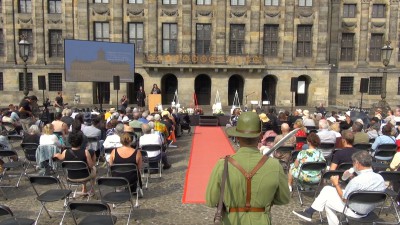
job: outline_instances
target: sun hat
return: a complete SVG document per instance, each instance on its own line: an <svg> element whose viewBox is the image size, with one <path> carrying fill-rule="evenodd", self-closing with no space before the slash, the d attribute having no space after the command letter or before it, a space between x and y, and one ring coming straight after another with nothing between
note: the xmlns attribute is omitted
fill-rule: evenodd
<svg viewBox="0 0 400 225"><path fill-rule="evenodd" d="M251 112L243 112L239 117L237 122L237 126L233 127L230 127L226 129L226 133L230 136L248 138L254 138L259 137L259 136L261 132L261 122L259 117L257 113Z"/></svg>
<svg viewBox="0 0 400 225"><path fill-rule="evenodd" d="M328 121L332 123L335 123L336 121L336 119L335 118L331 116L332 117L328 117L327 120Z"/></svg>
<svg viewBox="0 0 400 225"><path fill-rule="evenodd" d="M270 121L268 117L265 113L261 113L260 115L259 113L259 117L261 121L265 123Z"/></svg>
<svg viewBox="0 0 400 225"><path fill-rule="evenodd" d="M116 112L116 109L114 108L110 108L109 112L111 113L111 114Z"/></svg>
<svg viewBox="0 0 400 225"><path fill-rule="evenodd" d="M349 117L351 116L351 112L349 111L348 111L344 114Z"/></svg>
<svg viewBox="0 0 400 225"><path fill-rule="evenodd" d="M344 116L338 116L338 120L341 121L345 121L346 117Z"/></svg>
<svg viewBox="0 0 400 225"><path fill-rule="evenodd" d="M304 111L303 109L303 115L307 117L309 116L309 110L305 109Z"/></svg>

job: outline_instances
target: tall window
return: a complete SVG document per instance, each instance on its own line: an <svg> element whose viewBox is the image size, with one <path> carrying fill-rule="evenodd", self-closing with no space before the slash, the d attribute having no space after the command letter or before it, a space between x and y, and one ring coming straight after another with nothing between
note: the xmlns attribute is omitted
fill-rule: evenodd
<svg viewBox="0 0 400 225"><path fill-rule="evenodd" d="M312 47L311 42L312 44L312 26L310 25L300 25L298 26L297 35L297 57L311 57L312 55Z"/></svg>
<svg viewBox="0 0 400 225"><path fill-rule="evenodd" d="M230 40L229 53L232 55L237 55L242 54L244 53L245 41L245 25L241 24L232 24L234 25L230 25Z"/></svg>
<svg viewBox="0 0 400 225"><path fill-rule="evenodd" d="M135 43L135 48L137 53L143 53L144 41L143 39L144 33L143 23L129 23L129 28L128 26L129 31L129 35L128 39L129 43Z"/></svg>
<svg viewBox="0 0 400 225"><path fill-rule="evenodd" d="M109 27L109 23L107 22L96 22L94 23L95 27L94 26L95 31L94 40L96 41L109 42L110 40Z"/></svg>
<svg viewBox="0 0 400 225"><path fill-rule="evenodd" d="M342 33L341 48L341 53L340 60L345 61L353 61L354 59L353 55L354 53L354 33Z"/></svg>
<svg viewBox="0 0 400 225"><path fill-rule="evenodd" d="M343 17L346 18L354 18L356 14L356 4L344 4L343 7Z"/></svg>
<svg viewBox="0 0 400 225"><path fill-rule="evenodd" d="M3 72L0 72L0 91L3 91L4 89L3 74Z"/></svg>
<svg viewBox="0 0 400 225"><path fill-rule="evenodd" d="M61 13L61 7L62 3L61 0L49 0L49 5L48 3L49 10L48 8L49 13Z"/></svg>
<svg viewBox="0 0 400 225"><path fill-rule="evenodd" d="M383 46L383 34L371 34L370 44L369 55L369 60L372 61L376 62L381 61L381 49Z"/></svg>
<svg viewBox="0 0 400 225"><path fill-rule="evenodd" d="M33 56L33 43L34 43L32 30L30 29L20 29L19 32L20 41L23 38L28 41L30 45L29 50L29 57Z"/></svg>
<svg viewBox="0 0 400 225"><path fill-rule="evenodd" d="M60 73L49 73L48 76L48 83L49 91L62 91L62 74Z"/></svg>
<svg viewBox="0 0 400 225"><path fill-rule="evenodd" d="M94 3L109 3L109 0L94 0Z"/></svg>
<svg viewBox="0 0 400 225"><path fill-rule="evenodd" d="M340 84L340 95L351 95L353 94L354 78L355 77L341 77Z"/></svg>
<svg viewBox="0 0 400 225"><path fill-rule="evenodd" d="M31 91L33 90L32 73L27 73L27 82L28 90ZM24 73L19 73L19 91L23 91L24 89L23 81L24 77Z"/></svg>
<svg viewBox="0 0 400 225"><path fill-rule="evenodd" d="M196 4L199 5L211 5L211 0L196 0Z"/></svg>
<svg viewBox="0 0 400 225"><path fill-rule="evenodd" d="M4 39L3 29L0 29L0 56L4 56L5 52Z"/></svg>
<svg viewBox="0 0 400 225"><path fill-rule="evenodd" d="M3 9L2 5L2 2L4 1L0 0L0 13L2 13L2 7Z"/></svg>
<svg viewBox="0 0 400 225"><path fill-rule="evenodd" d="M177 0L163 0L163 4L166 5L176 5L177 4Z"/></svg>
<svg viewBox="0 0 400 225"><path fill-rule="evenodd" d="M312 6L312 0L299 0L299 6L304 6L308 7Z"/></svg>
<svg viewBox="0 0 400 225"><path fill-rule="evenodd" d="M398 79L398 86L397 95L400 95L400 76Z"/></svg>
<svg viewBox="0 0 400 225"><path fill-rule="evenodd" d="M62 36L62 30L49 30L49 57L63 57L64 53L63 39Z"/></svg>
<svg viewBox="0 0 400 225"><path fill-rule="evenodd" d="M32 11L32 1L30 0L19 0L19 13L31 13Z"/></svg>
<svg viewBox="0 0 400 225"><path fill-rule="evenodd" d="M199 54L206 55L210 54L211 36L211 24L196 24L196 54Z"/></svg>
<svg viewBox="0 0 400 225"><path fill-rule="evenodd" d="M382 86L382 77L370 77L369 86L369 95L379 95L381 94Z"/></svg>
<svg viewBox="0 0 400 225"><path fill-rule="evenodd" d="M386 10L386 5L384 4L373 4L372 13L372 17L375 18L385 18L386 12L385 14Z"/></svg>
<svg viewBox="0 0 400 225"><path fill-rule="evenodd" d="M143 0L128 0L128 3L131 4L143 4Z"/></svg>
<svg viewBox="0 0 400 225"><path fill-rule="evenodd" d="M175 54L177 51L177 36L178 38L177 31L177 24L173 23L173 24L168 23L164 23L163 26L163 53L166 54Z"/></svg>
<svg viewBox="0 0 400 225"><path fill-rule="evenodd" d="M278 48L278 43L279 39L278 35L279 25L265 25L264 28L264 47L263 51L265 56L277 56Z"/></svg>
<svg viewBox="0 0 400 225"><path fill-rule="evenodd" d="M264 4L267 6L279 6L279 0L265 0Z"/></svg>
<svg viewBox="0 0 400 225"><path fill-rule="evenodd" d="M245 0L231 0L231 4L232 6L245 5Z"/></svg>

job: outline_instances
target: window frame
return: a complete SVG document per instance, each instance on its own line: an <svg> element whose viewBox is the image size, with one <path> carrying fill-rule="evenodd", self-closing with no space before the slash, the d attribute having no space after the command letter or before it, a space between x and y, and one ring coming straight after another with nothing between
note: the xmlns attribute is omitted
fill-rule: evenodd
<svg viewBox="0 0 400 225"><path fill-rule="evenodd" d="M23 36L24 36L29 43L29 57L33 57L34 55L34 49L33 44L34 42L33 37L33 33L32 29L20 29L18 30L20 39L19 38L19 42Z"/></svg>
<svg viewBox="0 0 400 225"><path fill-rule="evenodd" d="M110 23L108 22L103 22L95 21L94 24L94 37L93 37L95 41L108 42L110 42ZM98 31L97 25L101 25L101 37L98 37L97 34L97 29ZM108 29L108 31L109 32L105 33L105 29L104 25L107 25ZM104 34L107 34L106 38L105 36L104 38Z"/></svg>
<svg viewBox="0 0 400 225"><path fill-rule="evenodd" d="M313 5L313 0L299 0L298 5L300 7L312 7Z"/></svg>
<svg viewBox="0 0 400 225"><path fill-rule="evenodd" d="M64 47L63 43L62 30L60 29L49 29L49 34L48 32L49 38L49 42L48 40L49 48L49 57L52 58L60 58L64 57ZM55 40L57 41L55 42L52 41L56 41L52 38L54 33L55 34L59 37ZM56 49L55 54L53 53L53 49Z"/></svg>
<svg viewBox="0 0 400 225"><path fill-rule="evenodd" d="M308 58L312 57L313 53L312 52L312 41L313 31L312 33L313 26L311 25L298 25L297 28L297 33L296 52L296 57L304 57ZM308 32L309 29L309 34Z"/></svg>
<svg viewBox="0 0 400 225"><path fill-rule="evenodd" d="M61 14L62 12L62 0L48 0L48 13L51 14ZM54 6L52 6L51 2L54 2ZM57 11L58 10L60 11Z"/></svg>
<svg viewBox="0 0 400 225"><path fill-rule="evenodd" d="M4 32L3 33L4 29L1 28L0 31L0 56L5 56L5 47Z"/></svg>
<svg viewBox="0 0 400 225"><path fill-rule="evenodd" d="M357 9L357 4L343 4L343 15L342 13L343 18L354 18L356 17Z"/></svg>
<svg viewBox="0 0 400 225"><path fill-rule="evenodd" d="M342 76L341 78L340 76L340 80L339 93L341 95L353 95L354 93L354 76Z"/></svg>
<svg viewBox="0 0 400 225"><path fill-rule="evenodd" d="M1 73L0 71L0 91L4 91L4 77L2 76L4 76L2 71Z"/></svg>
<svg viewBox="0 0 400 225"><path fill-rule="evenodd" d="M211 53L212 30L212 26L211 23L197 23L196 26L196 39L195 44L196 42L196 48L195 50L197 55L210 55ZM201 25L203 29L198 29ZM208 27L208 34L206 28L204 27ZM208 48L206 47L207 45L208 47Z"/></svg>
<svg viewBox="0 0 400 225"><path fill-rule="evenodd" d="M341 43L340 54L340 61L354 61L355 45L354 41L355 39L355 34L353 33L342 33Z"/></svg>
<svg viewBox="0 0 400 225"><path fill-rule="evenodd" d="M245 45L246 29L245 24L230 24L229 43L229 54L232 55L241 55L245 53ZM237 34L234 34L234 31L237 30ZM240 33L243 32L243 34ZM237 38L235 37L236 35L237 37Z"/></svg>
<svg viewBox="0 0 400 225"><path fill-rule="evenodd" d="M28 89L29 91L33 91L33 86L32 77L33 77L32 73L29 73L28 71L27 76L27 83ZM22 72L20 72L18 73L19 91L24 91L23 84L23 79L24 73Z"/></svg>
<svg viewBox="0 0 400 225"><path fill-rule="evenodd" d="M377 76L375 77L370 77L369 80L369 90L368 94L371 95L380 95L382 91L382 83L383 78L381 76Z"/></svg>
<svg viewBox="0 0 400 225"><path fill-rule="evenodd" d="M374 62L380 62L382 59L382 52L381 50L383 46L383 41L384 37L383 33L372 33L371 36L369 44L369 61Z"/></svg>
<svg viewBox="0 0 400 225"><path fill-rule="evenodd" d="M398 77L398 86L397 95L400 95L400 77Z"/></svg>
<svg viewBox="0 0 400 225"><path fill-rule="evenodd" d="M128 2L126 3L131 4L143 4L144 2L144 0L128 0Z"/></svg>
<svg viewBox="0 0 400 225"><path fill-rule="evenodd" d="M21 13L32 13L32 0L19 0L18 3L18 12Z"/></svg>
<svg viewBox="0 0 400 225"><path fill-rule="evenodd" d="M162 26L162 53L165 54L176 54L178 51L178 27L177 23L163 23ZM174 35L173 34L172 28L175 29L176 32L175 37L170 37ZM165 36L166 29L168 26L168 37ZM168 43L168 45L167 47L166 43ZM168 50L166 48L168 47Z"/></svg>
<svg viewBox="0 0 400 225"><path fill-rule="evenodd" d="M371 17L372 18L386 18L386 4L373 4L372 8Z"/></svg>
<svg viewBox="0 0 400 225"><path fill-rule="evenodd" d="M230 5L233 6L245 6L246 4L246 0L230 0Z"/></svg>
<svg viewBox="0 0 400 225"><path fill-rule="evenodd" d="M263 52L264 56L270 57L274 57L278 56L279 40L279 24L265 24L264 27L263 46ZM269 46L270 51L267 51L267 47ZM269 33L272 35L267 35ZM275 48L275 52L274 51Z"/></svg>
<svg viewBox="0 0 400 225"><path fill-rule="evenodd" d="M165 5L177 5L178 4L178 0L162 0L162 4Z"/></svg>
<svg viewBox="0 0 400 225"><path fill-rule="evenodd" d="M63 91L63 87L62 86L63 82L62 73L48 73L48 83L49 91Z"/></svg>
<svg viewBox="0 0 400 225"><path fill-rule="evenodd" d="M93 0L93 3L107 4L109 3L109 0Z"/></svg>
<svg viewBox="0 0 400 225"><path fill-rule="evenodd" d="M212 0L196 0L196 5L212 5Z"/></svg>
<svg viewBox="0 0 400 225"><path fill-rule="evenodd" d="M130 43L134 43L135 45L135 52L138 53L144 53L144 23L140 22L129 22L128 25L128 42ZM138 37L138 25L141 25L142 38ZM135 34L135 38L131 36L131 30L132 30L131 26L134 25ZM141 42L141 44L138 44L138 42ZM138 48L139 47L141 48Z"/></svg>
<svg viewBox="0 0 400 225"><path fill-rule="evenodd" d="M264 5L267 6L279 6L280 3L279 0L264 0Z"/></svg>

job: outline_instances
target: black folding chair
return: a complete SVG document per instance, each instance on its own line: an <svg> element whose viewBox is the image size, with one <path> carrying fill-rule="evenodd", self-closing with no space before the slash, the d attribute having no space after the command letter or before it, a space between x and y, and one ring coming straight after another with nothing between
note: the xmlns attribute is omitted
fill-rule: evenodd
<svg viewBox="0 0 400 225"><path fill-rule="evenodd" d="M385 170L390 167L389 166L389 165L397 151L397 145L395 144L382 144L380 145L379 145L373 154L373 161L374 161L372 166L374 170L380 171Z"/></svg>
<svg viewBox="0 0 400 225"><path fill-rule="evenodd" d="M19 218L15 217L13 212L12 212L10 208L4 205L0 205L0 216L8 216L12 217L1 221L0 224L1 225L32 225L36 222L32 219L24 218Z"/></svg>
<svg viewBox="0 0 400 225"><path fill-rule="evenodd" d="M376 205L383 204L386 200L387 196L385 192L373 191L355 191L351 193L350 193L347 200L345 204L345 206L340 216L340 224L348 224L350 220L351 221L363 223L370 223L374 224L379 221L379 216L375 213L373 211L368 214L367 216L359 218L354 218L346 215L347 210L352 210L349 206L353 204L357 204Z"/></svg>
<svg viewBox="0 0 400 225"><path fill-rule="evenodd" d="M24 173L26 176L28 168L32 165L36 171L36 151L39 145L35 143L21 143L21 146L23 150L25 157L25 162L26 164Z"/></svg>
<svg viewBox="0 0 400 225"><path fill-rule="evenodd" d="M332 153L335 148L335 143L320 143L320 146L319 144L318 149L322 151L323 155L327 161L328 160L331 158Z"/></svg>
<svg viewBox="0 0 400 225"><path fill-rule="evenodd" d="M393 207L395 213L397 218L397 222L400 223L400 217L399 213L397 209L397 199L399 195L400 189L399 191L395 191L394 188L394 183L398 182L397 183L397 186L399 186L400 182L400 171L380 171L379 173L383 178L385 181L389 182L389 186L385 189L385 192L389 198L391 202L389 208L392 207ZM382 207L380 212L382 211L383 207Z"/></svg>
<svg viewBox="0 0 400 225"><path fill-rule="evenodd" d="M355 144L352 146L356 149L361 150L371 151L371 143L360 143L359 144Z"/></svg>
<svg viewBox="0 0 400 225"><path fill-rule="evenodd" d="M275 138L275 136L270 136L272 137L267 137L266 142L267 143L274 142Z"/></svg>
<svg viewBox="0 0 400 225"><path fill-rule="evenodd" d="M109 204L113 204L113 206L123 204L129 202L130 204L130 208L127 221L127 225L129 224L130 219L133 208L139 206L138 200L134 206L131 193L129 181L123 177L101 177L96 180L99 190L100 196L102 201Z"/></svg>
<svg viewBox="0 0 400 225"><path fill-rule="evenodd" d="M45 205L46 203L60 201L64 200L63 207L66 205L68 198L72 191L70 190L64 189L60 182L58 178L50 176L27 176L37 196L37 200L41 203L42 206L35 221L36 225L38 221L43 210L43 208L51 219L51 215ZM65 207L64 211L53 211L56 212L63 212L63 215L60 224L62 224L67 210ZM37 186L46 186L46 190L41 192L40 188ZM54 188L50 189L49 186Z"/></svg>
<svg viewBox="0 0 400 225"><path fill-rule="evenodd" d="M82 161L63 161L62 164L61 164L65 175L68 188L71 188L72 186L76 186L73 196L74 198L76 195L78 186L86 184L86 183L90 181L92 190L94 191L94 178L91 177L91 173L86 163ZM91 196L89 194L87 200L89 200Z"/></svg>
<svg viewBox="0 0 400 225"><path fill-rule="evenodd" d="M67 205L72 215L75 225L114 225L117 220L116 216L111 215L111 211L109 206L107 203L97 202L71 202ZM77 220L79 212L83 213L84 217L79 222ZM86 215L90 213L92 215Z"/></svg>
<svg viewBox="0 0 400 225"><path fill-rule="evenodd" d="M286 173L288 172L290 165L290 164L292 160L292 152L294 151L294 147L292 146L282 146L278 148L277 148L275 153L283 155L289 155L286 162L284 159L279 159L281 165L282 165L285 172Z"/></svg>
<svg viewBox="0 0 400 225"><path fill-rule="evenodd" d="M3 167L3 172L0 177L0 190L3 194L6 200L8 198L7 197L5 193L2 189L3 188L18 188L20 183L21 179L25 172L24 166L24 162L21 160L15 161L13 160L18 159L18 155L15 151L11 150L0 149L0 158L2 158L4 162L5 163L1 166ZM10 180L10 177L18 177L18 182L14 185L4 185L3 182L6 177ZM9 173L11 172L16 172L13 174ZM20 172L17 171L20 170Z"/></svg>
<svg viewBox="0 0 400 225"><path fill-rule="evenodd" d="M313 190L313 187L318 187L320 182L308 182L297 178L293 180L295 180L297 193L298 193L299 199L301 206L303 206L303 202L301 193L306 192L310 192L315 194L316 189L314 188ZM301 177L303 172L308 171L319 171L322 177L323 172L326 168L326 162L307 162L303 164L302 164L299 170L299 177ZM304 186L307 186L311 189L307 190L305 189Z"/></svg>
<svg viewBox="0 0 400 225"><path fill-rule="evenodd" d="M90 151L94 152L95 155L96 153L96 152L100 150L99 141L99 137L97 136L88 136L87 138L89 150ZM96 163L96 167L99 163L100 155L100 153L98 158L97 156Z"/></svg>
<svg viewBox="0 0 400 225"><path fill-rule="evenodd" d="M141 153L142 151L146 151L148 156L148 153L153 152L159 152L160 155L156 157L148 157L144 158L142 153L142 157L145 162L148 163L148 171L150 174L153 169L153 171L155 170L159 172L159 176L161 179L162 173L162 159L161 155L162 151L162 146L160 145L142 145L141 149Z"/></svg>
<svg viewBox="0 0 400 225"><path fill-rule="evenodd" d="M130 185L136 186L136 190L130 190L137 194L135 207L139 207L139 203L138 198L143 196L143 191L141 187L141 180L140 173L136 165L136 164L131 163L127 163L125 164L115 164L111 165L110 169L112 178L113 177L122 177L126 178L129 182Z"/></svg>
<svg viewBox="0 0 400 225"><path fill-rule="evenodd" d="M303 137L299 136L300 137L296 137L296 143L302 143L307 144L307 137Z"/></svg>
<svg viewBox="0 0 400 225"><path fill-rule="evenodd" d="M342 170L344 171L349 169L353 167L353 163L351 162L347 162L339 164L337 168L335 169L338 170Z"/></svg>

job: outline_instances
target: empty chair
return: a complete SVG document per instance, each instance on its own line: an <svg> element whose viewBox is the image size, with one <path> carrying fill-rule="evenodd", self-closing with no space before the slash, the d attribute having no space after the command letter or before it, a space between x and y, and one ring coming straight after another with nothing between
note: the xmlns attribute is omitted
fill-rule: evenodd
<svg viewBox="0 0 400 225"><path fill-rule="evenodd" d="M105 203L99 202L71 202L67 205L72 215L74 221L76 225L113 225L117 222L117 217L111 215L111 211L109 205ZM78 215L80 211L84 215L82 219L78 222Z"/></svg>
<svg viewBox="0 0 400 225"><path fill-rule="evenodd" d="M0 225L33 225L35 222L35 220L26 218L21 218L15 217L13 212L12 212L10 208L4 205L0 205L0 216L5 216L7 215L11 217L12 218L10 218L0 221Z"/></svg>
<svg viewBox="0 0 400 225"><path fill-rule="evenodd" d="M395 144L382 144L378 146L372 154L373 154L373 166L374 170L384 170L388 168L390 163L397 151L397 145Z"/></svg>
<svg viewBox="0 0 400 225"><path fill-rule="evenodd" d="M347 200L345 204L345 206L341 214L340 215L340 224L348 224L350 220L351 221L365 223L375 224L375 222L379 221L379 218L377 214L372 211L367 216L359 218L354 218L346 215L346 211L348 210L352 210L350 206L354 204L362 204L375 205L377 206L381 204L384 204L385 201L387 196L385 192L371 191L356 191L351 193L350 193Z"/></svg>
<svg viewBox="0 0 400 225"><path fill-rule="evenodd" d="M25 171L25 175L28 169L32 164L36 171L36 152L38 146L40 146L36 143L22 143L21 146L24 152L25 158L25 164L26 162Z"/></svg>
<svg viewBox="0 0 400 225"><path fill-rule="evenodd" d="M16 161L14 160L18 160L18 156L16 152L12 150L10 150L0 149L0 158L2 158L4 162L5 161L3 165L2 164L3 170L3 171L0 177L0 190L3 194L6 199L8 198L2 189L3 188L12 188L19 187L19 182L20 184L21 179L25 172L24 167L24 162L20 160ZM7 177L8 179L13 176L18 178L18 180L15 185L7 185L3 184L5 178Z"/></svg>
<svg viewBox="0 0 400 225"><path fill-rule="evenodd" d="M399 188L400 176L400 172L398 171L380 171L379 173L383 178L386 182L389 182L389 186L385 189L385 192L389 198L391 202L390 203L390 208L393 207L393 209L396 215L397 219L397 223L400 223L400 216L397 207L398 207L397 203L397 199L399 195L400 190L396 191L395 190L394 188L397 184L397 188ZM397 183L396 185L394 184ZM383 207L381 210L382 211Z"/></svg>
<svg viewBox="0 0 400 225"><path fill-rule="evenodd" d="M50 211L46 208L45 204L50 202L63 201L62 207L64 207L64 201L68 200L68 198L72 191L70 190L64 189L60 182L58 178L49 176L28 176L30 182L37 196L37 200L40 202L42 206L35 221L36 225L38 221L43 210L43 208L51 219ZM62 224L64 218L66 213L66 208L64 208L63 215L60 224ZM42 192L39 186L46 186L46 190Z"/></svg>
<svg viewBox="0 0 400 225"><path fill-rule="evenodd" d="M102 201L106 203L115 205L119 204L128 203L130 204L130 208L127 221L127 225L129 223L132 211L134 207L139 207L138 199L136 199L136 203L134 206L130 187L130 183L126 178L122 177L101 177L96 180L99 190L100 196Z"/></svg>

